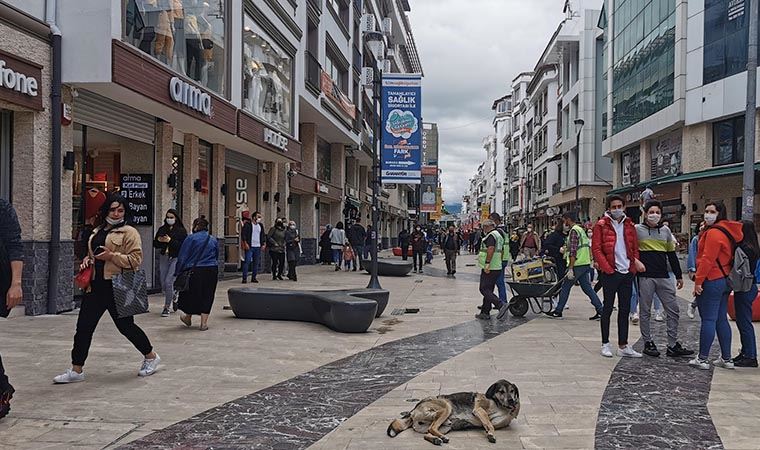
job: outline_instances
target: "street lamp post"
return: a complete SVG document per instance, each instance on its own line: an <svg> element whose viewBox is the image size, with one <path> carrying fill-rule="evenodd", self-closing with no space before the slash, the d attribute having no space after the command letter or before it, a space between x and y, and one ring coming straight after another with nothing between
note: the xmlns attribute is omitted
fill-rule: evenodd
<svg viewBox="0 0 760 450"><path fill-rule="evenodd" d="M371 249L370 279L367 288L372 289L381 289L378 276L378 248L379 226L379 191L381 182L380 177L380 153L379 146L383 144L380 135L381 129L380 124L382 120L382 106L380 101L382 84L382 71L378 64L385 59L385 46L382 40L382 33L374 32L366 32L365 37L372 52L376 57L376 65L372 68L373 76L372 82L373 92L373 114L377 114L373 122L372 163L372 207L371 218L372 222L371 243ZM367 39L369 37L374 39Z"/></svg>
<svg viewBox="0 0 760 450"><path fill-rule="evenodd" d="M585 124L585 120L579 118L575 119L574 123L576 127L576 176L575 199L575 207L577 215L578 215L577 220L580 220L581 205L579 197L580 179L580 156L581 150L580 145L580 141L582 130Z"/></svg>

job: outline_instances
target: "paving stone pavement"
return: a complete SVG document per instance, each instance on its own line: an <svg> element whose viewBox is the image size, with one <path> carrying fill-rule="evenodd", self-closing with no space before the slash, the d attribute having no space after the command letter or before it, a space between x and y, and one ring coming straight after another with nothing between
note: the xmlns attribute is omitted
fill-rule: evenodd
<svg viewBox="0 0 760 450"><path fill-rule="evenodd" d="M122 445L213 408L290 379L334 361L392 341L470 321L479 302L473 256L465 255L460 259L458 280L436 276L444 266L441 257L435 260L430 274L380 280L392 294L385 315L375 321L368 334L337 334L317 324L233 319L231 311L224 311L227 287L238 286L237 281L221 282L207 333L183 327L176 316L160 318L160 298L155 297L154 312L137 318L163 359L163 368L153 376L142 380L135 375L142 359L105 316L97 330L86 368L87 382L65 386L52 386L51 378L67 368L77 313L39 317L16 317L0 323L0 352L17 392L11 415L0 423L0 449L79 448L107 448ZM387 393L342 423L310 448L317 449L430 449L420 434L408 430L392 440L384 434L389 422L424 396L471 390L484 391L494 381L503 377L519 385L523 407L519 417L508 429L496 431L497 445L487 443L483 431L451 432L449 449L506 448L593 448L599 404L618 360L599 357L599 324L586 320L592 311L582 294L574 290L565 320L556 321L541 317L504 333L435 366ZM707 408L725 448L760 448L760 374L757 370L715 371ZM299 267L299 288L365 287L369 276L359 273L334 273L329 266ZM419 314L389 315L396 308L420 308ZM272 282L263 276L261 286L297 286L290 282ZM631 327L631 341L638 339L637 327ZM738 348L738 334L734 333L734 349Z"/></svg>

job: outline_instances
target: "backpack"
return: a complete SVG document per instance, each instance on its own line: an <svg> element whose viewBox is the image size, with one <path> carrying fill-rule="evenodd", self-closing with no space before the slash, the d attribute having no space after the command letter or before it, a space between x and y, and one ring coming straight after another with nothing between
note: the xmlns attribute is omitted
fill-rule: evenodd
<svg viewBox="0 0 760 450"><path fill-rule="evenodd" d="M734 256L730 263L732 267L730 273L726 274L720 262L716 258L716 262L723 275L727 277L729 288L735 292L746 292L750 290L755 283L755 272L757 268L752 268L750 264L750 259L737 243L731 234L725 228L718 226L711 227L717 229L727 236L734 251Z"/></svg>

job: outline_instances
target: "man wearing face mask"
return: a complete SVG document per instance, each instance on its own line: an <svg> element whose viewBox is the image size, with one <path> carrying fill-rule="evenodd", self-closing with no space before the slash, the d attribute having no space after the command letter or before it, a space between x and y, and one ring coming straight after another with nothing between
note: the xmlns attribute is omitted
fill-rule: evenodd
<svg viewBox="0 0 760 450"><path fill-rule="evenodd" d="M286 229L284 221L282 218L277 218L274 226L269 231L267 235L267 244L271 260L272 280L283 280L282 275L284 270L285 260L285 233Z"/></svg>
<svg viewBox="0 0 760 450"><path fill-rule="evenodd" d="M532 258L536 256L540 253L540 238L538 234L534 230L532 225L528 225L526 231L523 235L520 241L520 252L527 258Z"/></svg>
<svg viewBox="0 0 760 450"><path fill-rule="evenodd" d="M601 333L602 341L601 356L612 357L613 355L609 341L610 322L616 295L618 299L618 357L643 357L628 344L628 318L630 310L634 276L639 271L644 271L645 267L639 260L639 246L634 222L626 216L623 197L613 195L608 197L606 202L607 212L595 225L593 231L592 252L593 258L599 269L604 298L601 322Z"/></svg>
<svg viewBox="0 0 760 450"><path fill-rule="evenodd" d="M427 245L425 235L422 231L420 224L416 224L413 232L411 235L411 242L413 253L414 273L423 273L423 255L425 254Z"/></svg>
<svg viewBox="0 0 760 450"><path fill-rule="evenodd" d="M261 223L261 214L256 210L252 215L246 210L243 214L244 224L241 231L241 248L245 252L243 265L242 269L243 275L242 283L247 283L248 279L248 271L250 266L252 278L251 281L258 284L257 276L259 269L262 248L266 242L266 234Z"/></svg>
<svg viewBox="0 0 760 450"><path fill-rule="evenodd" d="M655 294L659 297L666 313L668 342L667 357L678 357L692 355L693 351L683 348L677 340L679 319L679 309L676 298L676 286L671 282L668 269L668 261L675 274L677 289L681 289L683 285L682 273L676 253L676 241L669 228L660 224L662 209L661 203L656 200L651 200L643 206L646 214L644 223L636 225L637 236L641 261L647 269L638 273L639 301L639 314L641 335L645 343L644 354L654 357L659 357L660 353L652 339L650 328L650 320L653 298Z"/></svg>
<svg viewBox="0 0 760 450"><path fill-rule="evenodd" d="M577 280L583 291L589 298L596 311L595 315L588 320L599 320L602 312L602 304L592 286L589 274L591 270L591 262L590 241L584 229L576 223L576 212L568 212L563 215L563 227L567 235L564 254L567 270L560 293L558 304L554 311L547 313L548 317L559 319L563 318L563 311L568 300L571 289Z"/></svg>

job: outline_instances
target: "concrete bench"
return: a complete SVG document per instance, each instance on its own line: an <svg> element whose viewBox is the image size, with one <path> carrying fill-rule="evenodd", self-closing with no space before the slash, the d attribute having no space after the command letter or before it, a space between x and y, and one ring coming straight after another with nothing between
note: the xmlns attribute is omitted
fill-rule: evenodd
<svg viewBox="0 0 760 450"><path fill-rule="evenodd" d="M301 321L319 323L339 332L352 333L366 332L375 317L380 317L387 306L390 291L379 289L356 289L325 291L288 290L246 287L228 289L228 298L231 309L237 318L252 319Z"/></svg>
<svg viewBox="0 0 760 450"><path fill-rule="evenodd" d="M389 259L378 259L378 276L391 276L402 277L408 275L411 271L413 267L413 262L409 261ZM371 261L367 261L364 265L365 270L369 273L371 266Z"/></svg>

